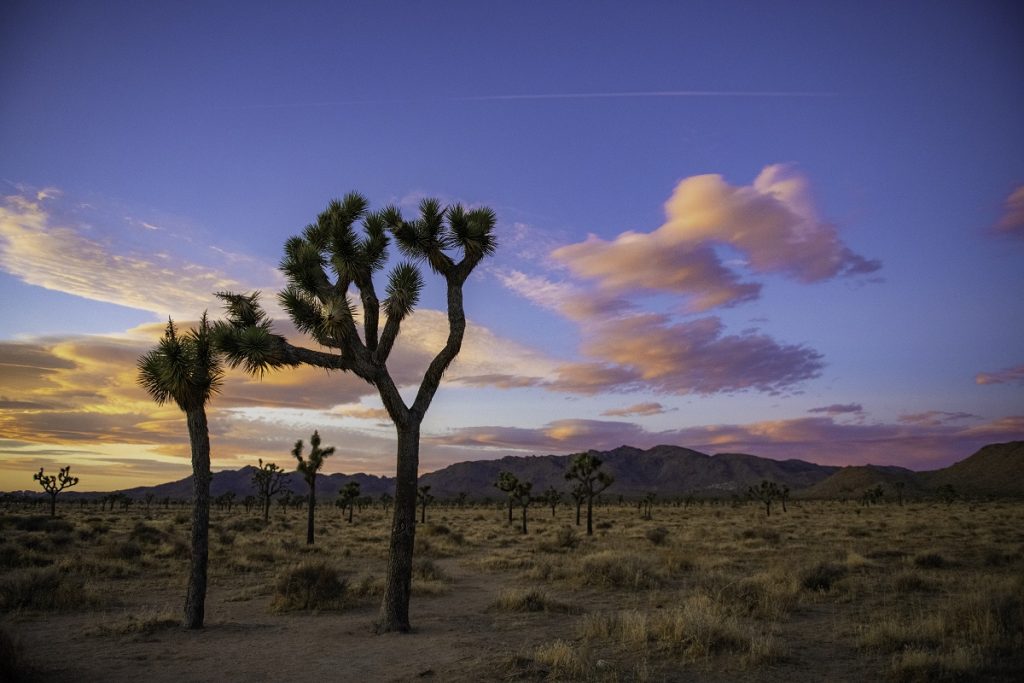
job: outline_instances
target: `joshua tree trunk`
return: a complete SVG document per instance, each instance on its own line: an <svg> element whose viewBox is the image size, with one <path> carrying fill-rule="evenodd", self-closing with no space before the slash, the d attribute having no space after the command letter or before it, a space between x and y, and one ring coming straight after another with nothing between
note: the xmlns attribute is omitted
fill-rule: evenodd
<svg viewBox="0 0 1024 683"><path fill-rule="evenodd" d="M592 496L588 496L587 501L587 535L589 536L593 534L592 520L593 498Z"/></svg>
<svg viewBox="0 0 1024 683"><path fill-rule="evenodd" d="M411 592L411 578L416 522L419 436L420 423L414 416L410 416L409 423L404 426L396 426L397 436L397 470L393 518L390 539L390 550L386 576L385 591L376 630L381 633L394 631L405 632L411 630L408 611Z"/></svg>
<svg viewBox="0 0 1024 683"><path fill-rule="evenodd" d="M50 494L51 499L50 502L50 516L55 518L55 512L56 494Z"/></svg>
<svg viewBox="0 0 1024 683"><path fill-rule="evenodd" d="M206 415L203 407L186 412L192 455L193 477L193 508L191 538L191 565L185 605L184 627L188 629L199 629L203 627L207 581L207 572L209 545L209 517L210 495L210 446Z"/></svg>
<svg viewBox="0 0 1024 683"><path fill-rule="evenodd" d="M263 505L264 509L264 523L269 522L269 513L271 502L270 495L264 497Z"/></svg>
<svg viewBox="0 0 1024 683"><path fill-rule="evenodd" d="M523 505L522 510L522 534L528 534L527 525L527 507Z"/></svg>
<svg viewBox="0 0 1024 683"><path fill-rule="evenodd" d="M580 526L581 520L581 511L582 501L577 501L576 506L576 526Z"/></svg>
<svg viewBox="0 0 1024 683"><path fill-rule="evenodd" d="M315 483L315 475L314 478L309 481L309 489L310 487L308 506L307 531L307 545L310 545L314 544L314 514L316 502Z"/></svg>

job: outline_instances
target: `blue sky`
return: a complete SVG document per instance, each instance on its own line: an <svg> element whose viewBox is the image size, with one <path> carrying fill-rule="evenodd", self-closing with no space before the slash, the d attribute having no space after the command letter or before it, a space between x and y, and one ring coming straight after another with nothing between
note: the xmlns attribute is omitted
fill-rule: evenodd
<svg viewBox="0 0 1024 683"><path fill-rule="evenodd" d="M493 207L499 216L500 252L477 271L467 290L470 341L427 417L422 469L465 459L662 443L833 463L881 462L930 469L964 457L981 444L1024 437L1024 131L1024 10L1014 2L798 3L248 3L77 3L7 2L0 11L0 350L0 489L28 488L32 470L69 463L100 488L164 480L189 471L183 419L150 403L134 385L134 359L156 341L166 315L185 322L216 306L215 288L276 290L281 247L334 197L359 190L376 208L393 202L412 216L421 197ZM215 467L237 467L261 457L286 463L290 444L317 427L338 450L330 470L392 472L393 435L378 413L379 401L356 380L300 373L256 383L235 374L212 407ZM402 355L400 375L413 386L443 300L429 287Z"/></svg>

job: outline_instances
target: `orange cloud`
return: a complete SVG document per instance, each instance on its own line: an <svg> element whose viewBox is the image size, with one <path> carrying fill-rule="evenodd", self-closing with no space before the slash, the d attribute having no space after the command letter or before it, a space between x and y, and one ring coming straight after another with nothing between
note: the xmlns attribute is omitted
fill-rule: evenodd
<svg viewBox="0 0 1024 683"><path fill-rule="evenodd" d="M759 295L760 284L740 281L740 273L723 261L717 249L724 246L742 255L745 268L754 273L778 273L809 284L838 276L869 273L878 270L881 264L856 254L842 243L835 226L822 220L815 209L806 178L785 164L766 167L750 186L731 186L719 175L694 176L681 181L665 205L666 222L651 233L625 232L610 242L592 235L586 241L554 250L550 255L580 277L596 280L602 288L618 292L648 290L676 292L688 296L690 311L702 311L753 299Z"/></svg>
<svg viewBox="0 0 1024 683"><path fill-rule="evenodd" d="M976 384L982 385L995 384L1024 384L1024 365L1020 365L1000 370L1001 371L979 373L975 379Z"/></svg>
<svg viewBox="0 0 1024 683"><path fill-rule="evenodd" d="M627 407L615 409L610 409L602 412L602 415L607 416L627 417L632 416L642 416L657 415L666 412L665 408L661 403L655 402L646 402L632 405Z"/></svg>

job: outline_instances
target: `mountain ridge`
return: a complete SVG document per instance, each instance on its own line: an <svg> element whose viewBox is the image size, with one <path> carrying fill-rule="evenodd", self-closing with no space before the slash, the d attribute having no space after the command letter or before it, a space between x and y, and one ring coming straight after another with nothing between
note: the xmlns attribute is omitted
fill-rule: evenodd
<svg viewBox="0 0 1024 683"><path fill-rule="evenodd" d="M608 495L633 497L654 493L663 497L694 495L709 497L742 494L748 487L766 479L789 487L794 496L809 498L846 498L860 495L865 489L880 485L891 495L897 481L903 482L905 496L921 495L948 484L964 494L1024 497L1024 440L986 445L967 458L940 470L918 472L895 466L863 465L842 467L818 464L796 459L780 460L741 453L719 453L711 455L680 446L660 445L644 450L626 445L607 451L588 451L603 460L603 469L615 477L615 483L608 491ZM464 493L475 499L502 496L493 485L501 471L508 471L533 484L533 491L538 495L551 486L563 492L569 489L564 477L571 455L511 456L496 459L463 461L420 476L418 484L431 486L432 495L449 498ZM361 494L375 497L394 492L394 478L376 475L332 473L318 476L317 493L320 500L331 501L348 481L359 481ZM138 499L151 492L157 500L165 498L183 499L191 496L191 476L183 479L153 486L124 489L114 492L65 492L66 499L93 498L118 492ZM254 466L246 466L238 470L224 470L212 473L211 496L234 492L239 499L254 492L251 482ZM295 471L285 474L285 488L300 496L306 493L306 484ZM21 491L29 495L46 495L40 491Z"/></svg>

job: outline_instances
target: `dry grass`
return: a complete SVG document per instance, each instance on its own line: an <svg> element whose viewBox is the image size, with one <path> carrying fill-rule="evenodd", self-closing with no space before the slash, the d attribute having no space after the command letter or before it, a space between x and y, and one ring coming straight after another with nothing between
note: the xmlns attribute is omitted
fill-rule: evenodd
<svg viewBox="0 0 1024 683"><path fill-rule="evenodd" d="M655 506L653 520L640 520L634 506L605 505L595 509L596 534L590 538L574 524L574 510L564 506L553 519L546 508L531 509L529 534L523 536L499 508L430 509L431 521L417 528L413 599L457 604L467 583L486 594L476 615L450 611L453 624L478 616L494 626L494 652L508 652L508 676L536 680L671 680L712 671L727 679L757 679L760 672L812 681L815 663L853 656L861 668L849 675L867 680L1017 680L1024 668L1024 505L1018 503L954 504L950 509L917 504L862 507L837 502L794 503L768 518L756 505ZM46 622L50 615L80 613L96 621L89 638L97 643L157 638L180 621L176 610L153 609L144 602L154 590L181 600L188 567L188 515L180 509L153 509L148 517L140 510L97 513L94 509L68 510L58 519L12 511L0 515L0 618ZM305 546L303 514L274 507L268 524L255 512L212 512L210 591L233 603L250 603L272 620L279 611L297 612L287 618L304 620L306 611L362 611L368 624L384 589L389 521L378 509L359 511L350 525L334 508L318 511L316 545ZM36 642L21 648L0 630L0 648L29 654L43 664L57 646Z"/></svg>

